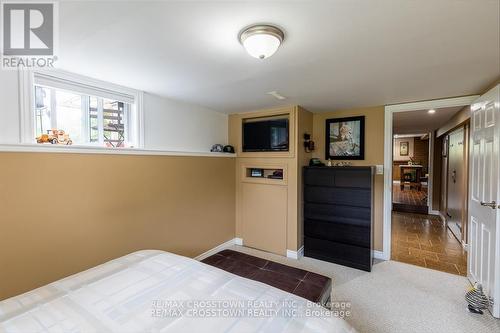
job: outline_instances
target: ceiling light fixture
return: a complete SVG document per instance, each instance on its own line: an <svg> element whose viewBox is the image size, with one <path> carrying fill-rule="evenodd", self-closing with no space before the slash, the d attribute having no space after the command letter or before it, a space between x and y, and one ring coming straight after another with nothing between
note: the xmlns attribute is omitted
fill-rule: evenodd
<svg viewBox="0 0 500 333"><path fill-rule="evenodd" d="M272 92L268 92L267 94L272 96L279 100L284 100L287 98L285 97L277 92L278 91L270 91Z"/></svg>
<svg viewBox="0 0 500 333"><path fill-rule="evenodd" d="M239 35L239 40L248 53L253 57L260 59L264 59L273 55L277 50L283 41L284 39L284 34L282 30L272 25L253 25L241 31Z"/></svg>
<svg viewBox="0 0 500 333"><path fill-rule="evenodd" d="M429 110L428 111L429 114L433 114L437 111L435 109L431 109Z"/></svg>

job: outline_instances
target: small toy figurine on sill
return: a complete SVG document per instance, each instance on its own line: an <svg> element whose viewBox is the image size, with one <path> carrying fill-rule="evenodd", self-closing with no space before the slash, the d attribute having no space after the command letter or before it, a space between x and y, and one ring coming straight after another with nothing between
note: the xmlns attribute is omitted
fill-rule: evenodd
<svg viewBox="0 0 500 333"><path fill-rule="evenodd" d="M47 134L43 134L37 137L36 139L37 143L41 144L45 144L49 143L51 144L68 145L72 145L72 141L69 136L69 134L66 134L64 130L59 130L53 129L51 130L47 130Z"/></svg>

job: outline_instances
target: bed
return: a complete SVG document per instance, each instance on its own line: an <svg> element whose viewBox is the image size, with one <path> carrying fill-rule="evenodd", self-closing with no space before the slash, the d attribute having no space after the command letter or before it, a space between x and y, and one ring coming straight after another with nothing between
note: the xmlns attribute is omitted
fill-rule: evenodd
<svg viewBox="0 0 500 333"><path fill-rule="evenodd" d="M354 332L353 328L344 320L318 305L299 297L259 282L243 278L192 259L166 252L154 250L144 250L130 254L18 296L0 302L0 332L165 332Z"/></svg>

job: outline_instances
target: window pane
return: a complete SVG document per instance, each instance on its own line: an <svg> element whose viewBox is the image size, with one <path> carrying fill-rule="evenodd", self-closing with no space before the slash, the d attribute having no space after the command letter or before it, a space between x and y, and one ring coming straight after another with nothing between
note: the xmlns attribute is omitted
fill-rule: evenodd
<svg viewBox="0 0 500 333"><path fill-rule="evenodd" d="M35 86L35 132L36 138L42 134L47 134L50 129L51 131L51 121L50 117L51 113L50 111L51 103L51 92L49 88L39 87L41 86Z"/></svg>
<svg viewBox="0 0 500 333"><path fill-rule="evenodd" d="M99 125L98 116L98 98L96 97L90 97L89 102L89 124L90 142L99 142L99 130L98 123Z"/></svg>
<svg viewBox="0 0 500 333"><path fill-rule="evenodd" d="M103 111L104 133L104 142L106 146L111 147L124 147L125 138L124 134L125 128L124 122L125 116L125 103L114 100L107 99L103 99Z"/></svg>
<svg viewBox="0 0 500 333"><path fill-rule="evenodd" d="M132 105L127 103L112 99L89 95L76 91L64 90L35 84L34 96L35 102L35 133L37 137L43 134L49 134L52 129L65 131L74 144L98 144L110 147L125 147L130 137L128 133L130 112Z"/></svg>
<svg viewBox="0 0 500 333"><path fill-rule="evenodd" d="M57 124L58 130L64 130L70 137L74 143L80 144L85 143L83 139L82 132L82 99L81 95L66 91L56 90L56 104Z"/></svg>

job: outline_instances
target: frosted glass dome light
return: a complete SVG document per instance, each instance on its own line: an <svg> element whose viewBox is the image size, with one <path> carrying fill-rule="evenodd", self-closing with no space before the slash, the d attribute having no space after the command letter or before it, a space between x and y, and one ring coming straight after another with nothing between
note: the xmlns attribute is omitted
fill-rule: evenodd
<svg viewBox="0 0 500 333"><path fill-rule="evenodd" d="M273 55L278 49L284 39L284 35L283 31L276 27L268 25L256 25L245 29L240 34L239 39L246 51L253 57L260 59L264 59Z"/></svg>

